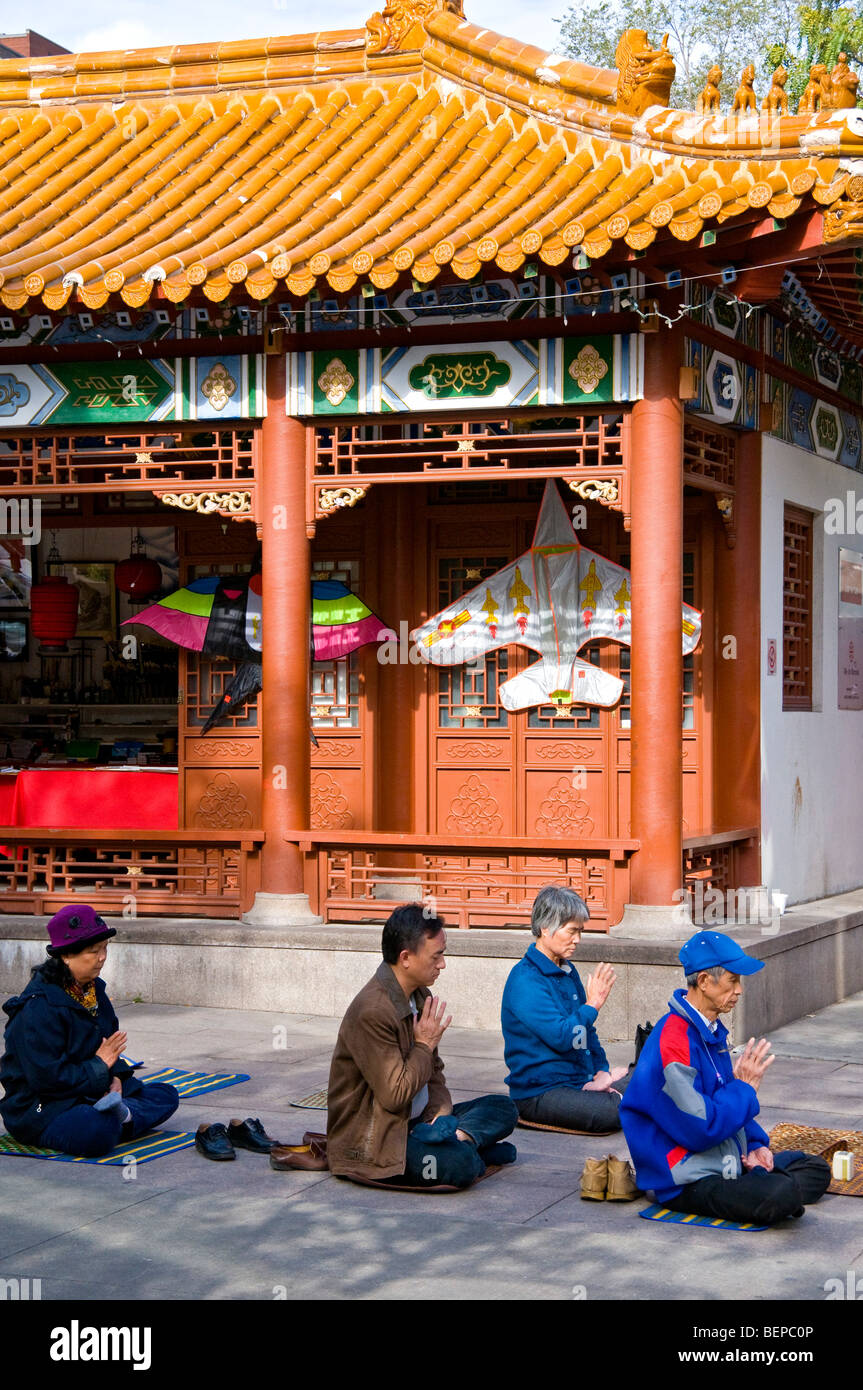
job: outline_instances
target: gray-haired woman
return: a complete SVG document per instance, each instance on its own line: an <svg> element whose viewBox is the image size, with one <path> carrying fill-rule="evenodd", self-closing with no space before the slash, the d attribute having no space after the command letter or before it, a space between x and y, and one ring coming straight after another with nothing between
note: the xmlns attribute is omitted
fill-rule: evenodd
<svg viewBox="0 0 863 1390"><path fill-rule="evenodd" d="M533 905L531 928L535 940L509 974L503 993L501 1016L510 1093L522 1119L572 1130L607 1132L621 1128L617 1110L630 1074L626 1067L611 1069L594 1026L597 1015L608 997L616 978L611 965L600 963L584 987L571 959L590 911L580 896L568 888L549 885L540 890Z"/></svg>

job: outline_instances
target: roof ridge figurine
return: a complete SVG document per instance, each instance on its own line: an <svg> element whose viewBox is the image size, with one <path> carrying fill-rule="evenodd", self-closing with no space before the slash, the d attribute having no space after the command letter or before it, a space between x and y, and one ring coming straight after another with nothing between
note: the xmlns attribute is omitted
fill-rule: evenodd
<svg viewBox="0 0 863 1390"><path fill-rule="evenodd" d="M789 106L785 86L788 74L784 66L780 65L773 72L771 80L771 86L762 104L762 110L771 113L781 115L788 114Z"/></svg>
<svg viewBox="0 0 863 1390"><path fill-rule="evenodd" d="M754 90L755 70L754 65L750 63L744 69L741 75L740 83L734 97L732 107L732 114L737 113L744 114L757 111L757 98Z"/></svg>
<svg viewBox="0 0 863 1390"><path fill-rule="evenodd" d="M706 114L720 111L720 95L719 84L722 78L723 70L719 64L713 64L707 74L704 87L698 98L696 109L698 113Z"/></svg>

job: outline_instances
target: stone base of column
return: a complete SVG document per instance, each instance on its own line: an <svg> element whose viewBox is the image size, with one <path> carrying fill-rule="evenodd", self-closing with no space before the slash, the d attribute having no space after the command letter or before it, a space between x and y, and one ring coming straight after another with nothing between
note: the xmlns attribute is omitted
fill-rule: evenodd
<svg viewBox="0 0 863 1390"><path fill-rule="evenodd" d="M279 928L289 926L304 926L319 925L323 923L323 918L312 913L308 895L304 893L294 894L283 894L257 891L252 907L241 917L244 923L258 927L266 927Z"/></svg>
<svg viewBox="0 0 863 1390"><path fill-rule="evenodd" d="M695 926L692 920L688 903L669 905L630 904L625 905L622 920L610 929L610 935L640 939L667 939L678 938L682 940L693 934Z"/></svg>

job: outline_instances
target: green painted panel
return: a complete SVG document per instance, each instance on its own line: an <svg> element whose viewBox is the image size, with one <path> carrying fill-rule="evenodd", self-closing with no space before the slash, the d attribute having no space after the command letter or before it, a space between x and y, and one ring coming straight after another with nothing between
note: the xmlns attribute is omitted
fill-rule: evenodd
<svg viewBox="0 0 863 1390"><path fill-rule="evenodd" d="M410 388L420 390L431 399L479 399L493 395L498 388L508 384L512 374L509 364L502 361L492 352L473 352L460 350L456 353L432 353L410 370L408 377Z"/></svg>
<svg viewBox="0 0 863 1390"><path fill-rule="evenodd" d="M172 383L151 363L141 359L136 362L98 363L52 363L50 370L69 394L50 416L51 423L70 423L81 424L101 422L115 424L151 420L158 409L173 393Z"/></svg>
<svg viewBox="0 0 863 1390"><path fill-rule="evenodd" d="M316 351L312 354L313 402L315 414L359 414L359 352L355 349L339 349L327 351Z"/></svg>
<svg viewBox="0 0 863 1390"><path fill-rule="evenodd" d="M614 401L614 338L610 336L598 336L591 339L577 338L563 339L563 403L576 403L586 401Z"/></svg>

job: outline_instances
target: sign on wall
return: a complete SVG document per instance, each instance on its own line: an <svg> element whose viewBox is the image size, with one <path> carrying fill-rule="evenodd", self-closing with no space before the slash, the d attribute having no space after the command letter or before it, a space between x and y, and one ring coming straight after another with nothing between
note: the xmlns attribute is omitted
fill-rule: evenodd
<svg viewBox="0 0 863 1390"><path fill-rule="evenodd" d="M628 402L642 395L642 338L638 335L598 335L563 339L499 341L454 345L356 349L334 348L289 354L287 408L289 415L353 415L461 409L505 409L521 406L560 406Z"/></svg>
<svg viewBox="0 0 863 1390"><path fill-rule="evenodd" d="M264 414L263 359L258 356L225 354L194 358L117 360L109 362L71 362L0 367L0 429L31 426L140 423L169 420L209 420L256 417Z"/></svg>
<svg viewBox="0 0 863 1390"><path fill-rule="evenodd" d="M863 710L863 554L844 548L839 549L839 630L838 659L838 709Z"/></svg>

